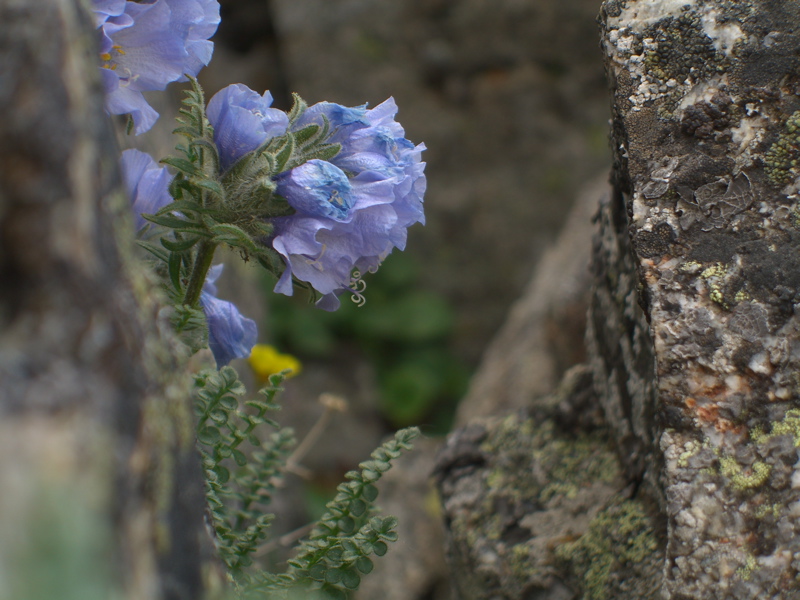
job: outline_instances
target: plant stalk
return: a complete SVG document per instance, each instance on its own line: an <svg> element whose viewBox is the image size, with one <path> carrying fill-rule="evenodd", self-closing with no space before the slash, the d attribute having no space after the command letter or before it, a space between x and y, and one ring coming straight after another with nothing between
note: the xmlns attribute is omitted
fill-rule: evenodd
<svg viewBox="0 0 800 600"><path fill-rule="evenodd" d="M183 303L189 306L196 306L200 297L207 273L212 263L217 244L206 241L200 243L187 287Z"/></svg>

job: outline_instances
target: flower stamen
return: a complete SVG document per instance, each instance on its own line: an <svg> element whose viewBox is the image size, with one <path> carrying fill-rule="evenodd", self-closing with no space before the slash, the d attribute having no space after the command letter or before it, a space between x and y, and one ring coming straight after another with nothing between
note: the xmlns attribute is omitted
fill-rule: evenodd
<svg viewBox="0 0 800 600"><path fill-rule="evenodd" d="M366 289L367 285L365 281L361 279L362 275L359 270L354 270L352 273L348 290L352 293L351 300L359 307L363 306L366 302L366 299L363 293Z"/></svg>
<svg viewBox="0 0 800 600"><path fill-rule="evenodd" d="M101 53L100 57L103 62L102 67L113 71L118 67L117 63L113 61L114 55L125 55L126 53L121 46L117 45L113 45L110 52Z"/></svg>

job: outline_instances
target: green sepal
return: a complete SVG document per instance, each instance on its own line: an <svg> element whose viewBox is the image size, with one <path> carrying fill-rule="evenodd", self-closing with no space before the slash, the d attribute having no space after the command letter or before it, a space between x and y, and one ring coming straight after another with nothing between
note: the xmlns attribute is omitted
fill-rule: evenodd
<svg viewBox="0 0 800 600"><path fill-rule="evenodd" d="M283 272L285 266L281 257L274 249L264 247L257 257L258 262L265 270L278 276Z"/></svg>
<svg viewBox="0 0 800 600"><path fill-rule="evenodd" d="M137 240L137 244L144 249L149 252L158 259L166 263L169 259L169 253L164 250L163 248L159 247L152 243L140 240Z"/></svg>
<svg viewBox="0 0 800 600"><path fill-rule="evenodd" d="M305 155L305 162L313 159L326 160L326 161L331 159L338 155L341 150L341 144L322 144L315 147Z"/></svg>
<svg viewBox="0 0 800 600"><path fill-rule="evenodd" d="M181 278L182 272L182 257L180 253L174 252L170 254L168 261L168 270L170 278L174 288L178 293L182 292Z"/></svg>
<svg viewBox="0 0 800 600"><path fill-rule="evenodd" d="M180 219L171 215L141 215L147 220L179 232L187 233L209 238L212 236L203 225Z"/></svg>
<svg viewBox="0 0 800 600"><path fill-rule="evenodd" d="M275 173L272 175L276 175L284 171L286 166L293 154L295 149L295 141L293 135L287 135L285 138L285 143L275 156Z"/></svg>
<svg viewBox="0 0 800 600"><path fill-rule="evenodd" d="M267 221L262 221L258 220L253 222L248 226L251 231L251 235L256 238L263 237L268 237L273 234L274 229L274 225ZM276 214L270 213L270 216L277 216Z"/></svg>
<svg viewBox="0 0 800 600"><path fill-rule="evenodd" d="M175 241L162 237L160 241L161 245L172 253L180 253L185 252L191 248L200 241L200 237L188 237L188 238Z"/></svg>
<svg viewBox="0 0 800 600"><path fill-rule="evenodd" d="M163 214L142 214L143 218L156 224L173 229L182 229L188 227L197 226L192 223L174 216L171 212Z"/></svg>
<svg viewBox="0 0 800 600"><path fill-rule="evenodd" d="M189 183L200 188L208 191L220 198L225 198L225 193L221 185L217 181L206 178L195 178L193 177L188 179Z"/></svg>
<svg viewBox="0 0 800 600"><path fill-rule="evenodd" d="M185 159L178 157L168 157L161 159L160 163L168 165L173 167L186 174L192 175L200 178L203 174L201 170L191 162Z"/></svg>
<svg viewBox="0 0 800 600"><path fill-rule="evenodd" d="M214 235L214 239L215 243L225 243L232 246L240 247L254 253L259 252L259 249L249 236L240 228L231 224L224 223L212 226L211 231Z"/></svg>
<svg viewBox="0 0 800 600"><path fill-rule="evenodd" d="M320 130L320 126L315 124L311 124L293 133L293 135L297 144L301 145L315 136Z"/></svg>
<svg viewBox="0 0 800 600"><path fill-rule="evenodd" d="M173 213L179 212L184 213L208 213L212 210L203 206L193 199L181 199L176 200L160 209L156 214L157 216L168 215L176 216ZM179 183L180 187L191 191L192 185L191 180L184 179ZM184 225L194 225L194 223L185 220L181 220Z"/></svg>
<svg viewBox="0 0 800 600"><path fill-rule="evenodd" d="M305 112L308 107L307 103L296 93L292 93L293 103L292 107L288 115L290 124L294 124Z"/></svg>

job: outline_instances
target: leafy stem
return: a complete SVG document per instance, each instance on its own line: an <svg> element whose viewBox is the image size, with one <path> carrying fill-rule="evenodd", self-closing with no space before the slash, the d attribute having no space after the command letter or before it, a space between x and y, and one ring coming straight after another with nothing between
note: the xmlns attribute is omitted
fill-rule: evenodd
<svg viewBox="0 0 800 600"><path fill-rule="evenodd" d="M200 243L196 256L184 298L183 303L189 306L197 306L208 271L212 263L217 244L210 241L204 241Z"/></svg>

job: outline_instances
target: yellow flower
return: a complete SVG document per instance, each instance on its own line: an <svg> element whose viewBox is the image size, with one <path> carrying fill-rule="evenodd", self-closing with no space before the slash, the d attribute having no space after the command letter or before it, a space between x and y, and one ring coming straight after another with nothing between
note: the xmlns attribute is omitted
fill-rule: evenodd
<svg viewBox="0 0 800 600"><path fill-rule="evenodd" d="M291 371L285 376L288 378L297 375L301 370L301 364L299 360L293 356L279 353L273 346L262 344L256 344L252 349L251 353L248 359L248 363L259 381L266 382L270 375L286 370Z"/></svg>

